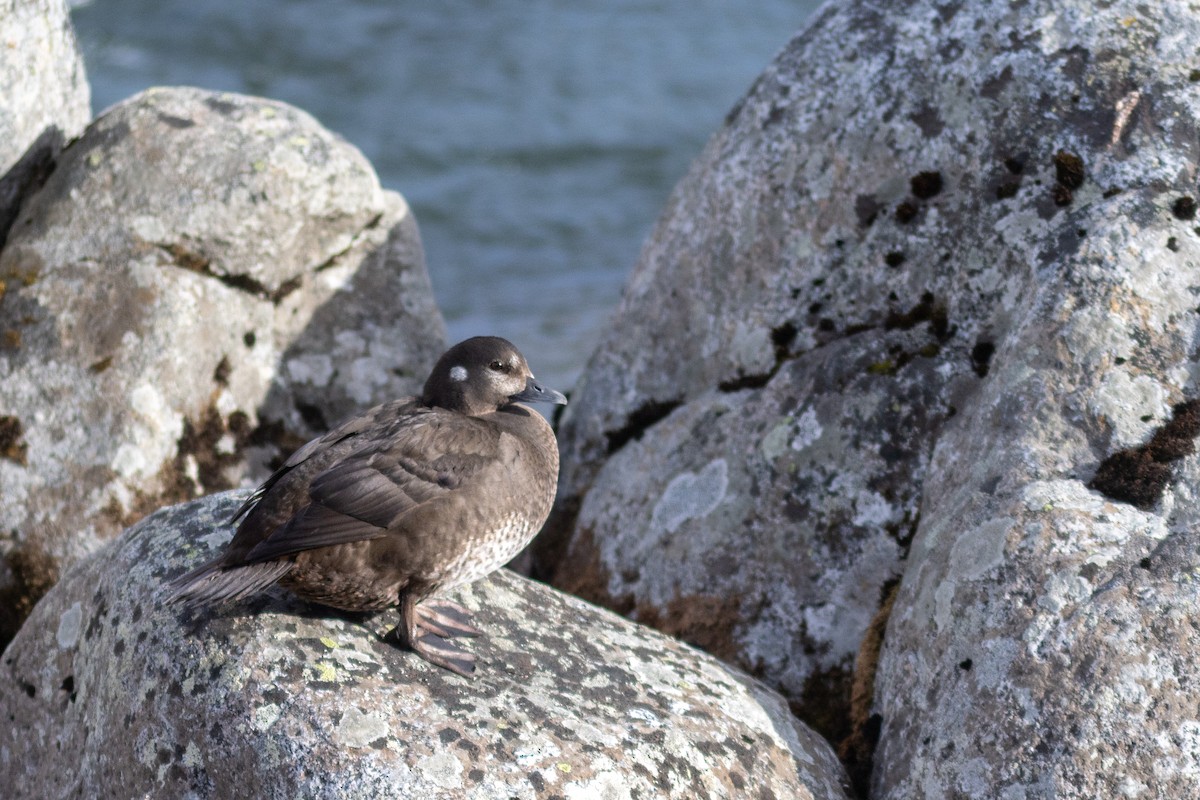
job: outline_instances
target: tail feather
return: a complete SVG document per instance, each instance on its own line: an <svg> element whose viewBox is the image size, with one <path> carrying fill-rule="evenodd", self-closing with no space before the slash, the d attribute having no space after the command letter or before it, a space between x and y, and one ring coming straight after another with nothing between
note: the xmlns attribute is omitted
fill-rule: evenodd
<svg viewBox="0 0 1200 800"><path fill-rule="evenodd" d="M287 560L256 563L242 566L226 566L218 559L183 575L168 584L165 602L181 602L189 606L209 605L242 599L262 591L278 581L291 570L293 563Z"/></svg>
<svg viewBox="0 0 1200 800"><path fill-rule="evenodd" d="M247 497L247 498L227 522L226 524L232 525L249 512L265 495L270 484L268 483L258 488Z"/></svg>

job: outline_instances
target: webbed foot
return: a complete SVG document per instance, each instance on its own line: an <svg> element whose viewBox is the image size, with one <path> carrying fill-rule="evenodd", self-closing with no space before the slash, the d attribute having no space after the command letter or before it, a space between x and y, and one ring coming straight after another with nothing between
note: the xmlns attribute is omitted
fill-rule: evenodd
<svg viewBox="0 0 1200 800"><path fill-rule="evenodd" d="M430 599L418 604L405 596L400 603L401 623L386 634L385 639L413 651L426 661L466 677L475 672L476 657L447 640L456 636L477 636L483 632L468 622L468 612L463 606L452 601L441 599Z"/></svg>
<svg viewBox="0 0 1200 800"><path fill-rule="evenodd" d="M472 637L481 635L482 631L470 623L469 611L459 603L445 599L430 598L417 604L415 611L417 618L417 625L421 628L443 638L462 636Z"/></svg>

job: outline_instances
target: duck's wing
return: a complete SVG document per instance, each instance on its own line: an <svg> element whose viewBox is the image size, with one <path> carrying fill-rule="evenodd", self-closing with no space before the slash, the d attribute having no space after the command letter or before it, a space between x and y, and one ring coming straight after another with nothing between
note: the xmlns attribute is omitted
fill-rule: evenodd
<svg viewBox="0 0 1200 800"><path fill-rule="evenodd" d="M308 488L308 504L255 545L245 556L245 563L268 561L301 551L381 537L398 528L401 520L415 509L466 490L483 471L494 466L501 449L501 431L477 419L432 408L428 413L407 417L390 426L366 434L362 446L327 467L313 478Z"/></svg>
<svg viewBox="0 0 1200 800"><path fill-rule="evenodd" d="M349 442L364 432L378 426L389 418L394 417L415 405L414 398L405 398L373 407L362 414L345 420L323 435L312 439L293 452L281 466L261 485L254 491L229 519L228 524L236 523L250 512L280 480L301 465Z"/></svg>

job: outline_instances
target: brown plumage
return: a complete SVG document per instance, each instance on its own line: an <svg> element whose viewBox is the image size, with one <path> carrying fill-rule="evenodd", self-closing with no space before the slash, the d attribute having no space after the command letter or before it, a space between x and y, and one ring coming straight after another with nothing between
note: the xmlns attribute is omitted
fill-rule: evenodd
<svg viewBox="0 0 1200 800"><path fill-rule="evenodd" d="M380 405L300 447L239 509L230 522L242 521L222 555L170 583L168 599L195 605L242 599L277 582L302 598L341 609L367 611L399 605L401 622L390 634L431 662L464 675L473 671L475 657L448 642L449 637L478 634L461 606L436 595L492 572L516 555L540 528L549 513L557 484L558 452L551 426L521 401L567 402L561 394L536 384L523 356L506 339L476 336L449 349L436 364L421 394Z"/></svg>

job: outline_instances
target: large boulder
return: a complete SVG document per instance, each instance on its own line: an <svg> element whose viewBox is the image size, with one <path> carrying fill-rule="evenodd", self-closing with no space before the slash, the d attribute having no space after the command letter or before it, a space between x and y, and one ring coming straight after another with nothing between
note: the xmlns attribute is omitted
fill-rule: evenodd
<svg viewBox="0 0 1200 800"><path fill-rule="evenodd" d="M230 535L219 527L241 498L229 492L160 511L69 572L41 603L1 659L0 704L9 718L0 731L0 782L11 797L135 796L153 798L198 797L626 798L722 798L726 797L843 798L844 775L830 747L791 716L781 697L709 656L554 590L503 571L456 593L486 634L466 644L481 657L475 678L463 679L380 640L396 613L353 619L297 602L280 589L239 606L193 613L159 604L163 582L211 555Z"/></svg>
<svg viewBox="0 0 1200 800"><path fill-rule="evenodd" d="M916 1L829 4L759 78L672 196L563 420L564 474L554 522L538 546L539 567L557 582L710 648L782 688L800 715L836 737L852 726L845 753L874 797L1200 795L1200 755L1193 745L1200 644L1188 620L1200 613L1191 574L1197 565L1195 436L1200 236L1196 216L1200 162L1200 18L1184 0L1147 4L1038 0L1021 4Z"/></svg>
<svg viewBox="0 0 1200 800"><path fill-rule="evenodd" d="M416 390L445 344L444 326L434 304L415 223L401 196L382 190L371 167L358 151L297 109L269 100L190 89L155 89L112 108L59 156L57 167L40 191L25 200L0 259L0 561L0 641L5 641L57 572L154 507L262 477L270 461L350 412Z"/></svg>
<svg viewBox="0 0 1200 800"><path fill-rule="evenodd" d="M803 707L805 718L834 740L850 733L846 707L853 676L853 659L888 582L895 580L917 520L921 476L932 443L918 436L948 414L936 358L919 356L897 368L897 350L910 355L938 342L937 334L922 325L915 330L866 331L853 338L831 341L805 358L784 361L775 377L762 389L706 393L685 404L612 454L583 499L570 549L554 575L558 586L651 624L761 675Z"/></svg>
<svg viewBox="0 0 1200 800"><path fill-rule="evenodd" d="M90 93L79 48L70 24L65 0L0 0L0 248L23 197L53 170L54 158L68 139L78 135L90 118Z"/></svg>
<svg viewBox="0 0 1200 800"><path fill-rule="evenodd" d="M837 61L803 61L808 42L834 43L829 27L844 13L829 7L779 57L730 116L673 194L631 277L614 318L581 379L562 421L563 472L554 517L536 544L536 571L558 585L712 650L781 689L805 718L835 741L850 734L848 706L859 644L899 573L919 519L922 480L937 433L986 372L988 329L964 307L989 308L988 300L972 298L948 270L952 240L930 255L918 250L920 224L944 212L943 176L921 154L925 133L913 125L904 160L883 148L892 134L848 93L831 87Z"/></svg>

